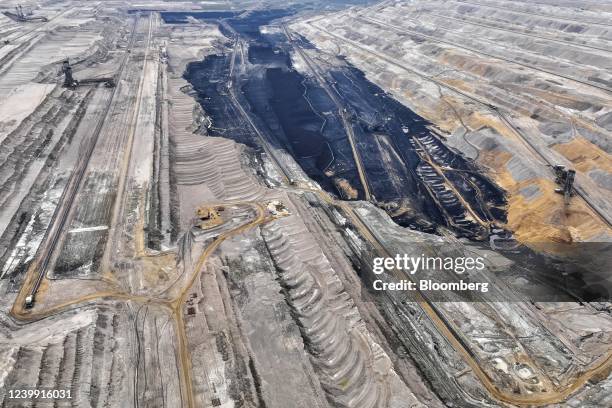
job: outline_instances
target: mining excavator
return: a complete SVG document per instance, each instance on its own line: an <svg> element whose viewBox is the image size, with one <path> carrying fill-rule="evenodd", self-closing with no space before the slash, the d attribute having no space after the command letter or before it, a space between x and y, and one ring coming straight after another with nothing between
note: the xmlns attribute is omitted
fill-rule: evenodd
<svg viewBox="0 0 612 408"><path fill-rule="evenodd" d="M555 189L555 193L563 194L565 199L565 203L569 204L570 197L574 195L573 187L575 176L575 170L571 169L566 169L565 166L557 164L552 166L554 172L556 177L555 181L560 187Z"/></svg>
<svg viewBox="0 0 612 408"><path fill-rule="evenodd" d="M115 82L113 77L99 77L89 78L78 80L74 78L72 72L72 68L68 59L65 59L62 63L62 72L64 75L64 81L63 86L67 88L75 88L82 85L86 85L103 83L106 87L111 88L115 87Z"/></svg>
<svg viewBox="0 0 612 408"><path fill-rule="evenodd" d="M38 21L43 22L47 22L49 18L42 16L33 16L31 11L24 13L22 5L17 5L15 8L15 13L7 11L3 12L6 16L18 22L33 22Z"/></svg>

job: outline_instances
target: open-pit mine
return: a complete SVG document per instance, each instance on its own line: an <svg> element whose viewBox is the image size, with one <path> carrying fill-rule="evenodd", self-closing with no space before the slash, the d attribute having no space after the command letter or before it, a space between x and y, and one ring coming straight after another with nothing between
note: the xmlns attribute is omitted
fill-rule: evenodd
<svg viewBox="0 0 612 408"><path fill-rule="evenodd" d="M517 407L612 407L612 3L605 0L337 0L187 1L3 0L0 9L0 407L302 408Z"/></svg>

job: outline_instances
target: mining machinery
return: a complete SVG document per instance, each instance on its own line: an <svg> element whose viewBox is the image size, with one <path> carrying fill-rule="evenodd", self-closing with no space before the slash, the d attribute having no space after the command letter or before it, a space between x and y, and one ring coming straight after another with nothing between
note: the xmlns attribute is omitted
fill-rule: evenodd
<svg viewBox="0 0 612 408"><path fill-rule="evenodd" d="M115 82L113 77L100 77L88 78L80 80L75 79L72 74L72 68L68 59L65 59L62 63L62 72L64 75L64 81L63 86L69 88L75 88L82 85L87 85L103 83L106 87L111 88L115 86Z"/></svg>
<svg viewBox="0 0 612 408"><path fill-rule="evenodd" d="M555 189L556 193L563 194L565 199L565 203L568 204L570 199L574 194L573 189L573 185L575 177L575 170L571 169L566 169L565 166L556 164L552 166L554 172L556 177L555 181L560 187Z"/></svg>
<svg viewBox="0 0 612 408"><path fill-rule="evenodd" d="M32 12L24 13L23 9L21 5L17 5L15 8L15 13L7 11L3 12L6 16L16 21L21 22L32 22L36 21L47 22L49 18L42 16L32 16Z"/></svg>
<svg viewBox="0 0 612 408"><path fill-rule="evenodd" d="M78 81L75 80L72 75L72 69L71 67L68 59L67 59L63 61L62 66L62 71L64 75L64 81L63 86L69 88L74 88L78 86Z"/></svg>

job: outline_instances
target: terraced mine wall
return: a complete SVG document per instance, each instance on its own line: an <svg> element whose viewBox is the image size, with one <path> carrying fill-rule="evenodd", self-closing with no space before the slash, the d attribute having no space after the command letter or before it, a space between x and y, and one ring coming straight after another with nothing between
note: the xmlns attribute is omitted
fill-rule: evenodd
<svg viewBox="0 0 612 408"><path fill-rule="evenodd" d="M221 11L217 12L213 11L206 12L163 12L162 16L165 22L169 24L180 24L188 22L187 18L192 17L198 19L211 19L228 18L233 17L237 14L234 12ZM140 10L134 10L135 13Z"/></svg>
<svg viewBox="0 0 612 408"><path fill-rule="evenodd" d="M341 18L313 18L289 28L309 39L327 56L342 52L348 61L367 73L368 78L449 134L449 143L495 171L489 173L508 193L508 226L522 244L550 239L563 242L605 240L609 232L609 189L600 177L609 167L609 113L605 106L609 105L609 51L609 32L600 24L592 24L600 16L595 13L583 21L574 21L576 9L555 2L546 7L547 11L533 14L519 10L534 6L529 2L513 3L513 11L496 3L410 1L389 3L366 10L352 10L342 14ZM568 208L555 193L549 166L555 164L577 169L578 198ZM563 10L564 17L560 19L554 13Z"/></svg>
<svg viewBox="0 0 612 408"><path fill-rule="evenodd" d="M231 17L219 22L220 30L236 43L227 47L239 47L243 60L240 69L232 52L208 56L202 61L189 64L184 76L192 85L212 125L202 131L210 135L227 137L262 151L261 141L256 139L246 123L241 124L231 102L227 83L239 90L235 98L246 102L256 126L270 137L269 144L288 152L310 177L325 189L344 199L367 199L354 157L359 154L372 199L388 212L399 225L430 232L436 231L436 225L445 225L470 238L483 239L488 236L488 225L506 222L504 192L485 176L479 167L445 145L443 138L430 123L391 97L387 93L367 79L361 71L344 62L328 72L326 78L343 106L343 113L338 112L337 104L319 82L295 69L290 52L292 46L279 30L259 30L264 26L290 12L270 10L250 13L247 17ZM340 115L349 117L357 153L353 152ZM313 48L305 39L297 38L298 47ZM178 12L163 17L174 21L181 18ZM204 18L215 20L215 15Z"/></svg>
<svg viewBox="0 0 612 408"><path fill-rule="evenodd" d="M604 303L598 304L603 299L610 299L612 295L612 282L609 277L609 266L612 262L612 244L604 242L569 243L544 243L540 245L542 252L536 251L526 246L520 246L510 250L501 250L497 251L514 262L512 269L499 273L499 278L509 282L516 282L512 285L516 291L532 301L543 302L593 302L595 309L607 310L609 308ZM530 285L519 284L517 278L523 280L530 281ZM562 253L563 257L549 255L552 253ZM494 300L509 301L503 298Z"/></svg>
<svg viewBox="0 0 612 408"><path fill-rule="evenodd" d="M205 110L205 115L210 118L212 124L208 127L199 129L199 132L211 136L227 137L253 148L258 148L259 144L250 133L249 125L241 117L234 107L226 90L223 85L228 76L229 64L229 57L221 55L212 55L206 57L203 61L189 63L183 77L188 80L197 94L197 98ZM226 134L226 129L232 129L231 134Z"/></svg>

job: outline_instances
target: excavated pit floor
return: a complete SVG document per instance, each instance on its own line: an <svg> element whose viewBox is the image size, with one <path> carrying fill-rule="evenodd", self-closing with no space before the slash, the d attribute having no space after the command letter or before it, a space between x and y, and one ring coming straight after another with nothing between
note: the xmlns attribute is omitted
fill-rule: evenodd
<svg viewBox="0 0 612 408"><path fill-rule="evenodd" d="M294 69L289 52L290 46L285 36L277 33L261 34L261 27L282 16L280 12L254 12L244 18L227 18L224 23L246 40L247 47L240 52L248 54L248 62L242 61L246 67L231 79L232 53L208 56L203 62L190 63L184 76L193 86L212 123L208 132L214 136L224 134L239 142L261 149L260 143L245 124L237 132L236 113L230 102L226 86L229 81L238 80L239 98L244 95L257 124L265 133L273 136L271 143L289 152L311 178L327 190L343 198L363 198L363 190L349 143L334 103L317 82ZM451 168L452 172L447 178L481 218L492 223L505 221L505 199L503 191L487 178L478 167L444 145L430 123L399 103L370 81L357 69L348 65L330 71L329 79L350 116L357 146L371 192L375 199L387 208L398 224L427 231L434 231L437 225L448 225L460 234L479 239L489 233L480 226L466 219L466 210L453 193L435 190L436 178L427 179L417 172L423 161L423 155L418 153L414 139L427 138L426 150L440 166ZM298 39L298 46L312 48L304 39ZM167 17L172 21L180 17L176 12ZM226 28L224 34L233 40L233 33Z"/></svg>

